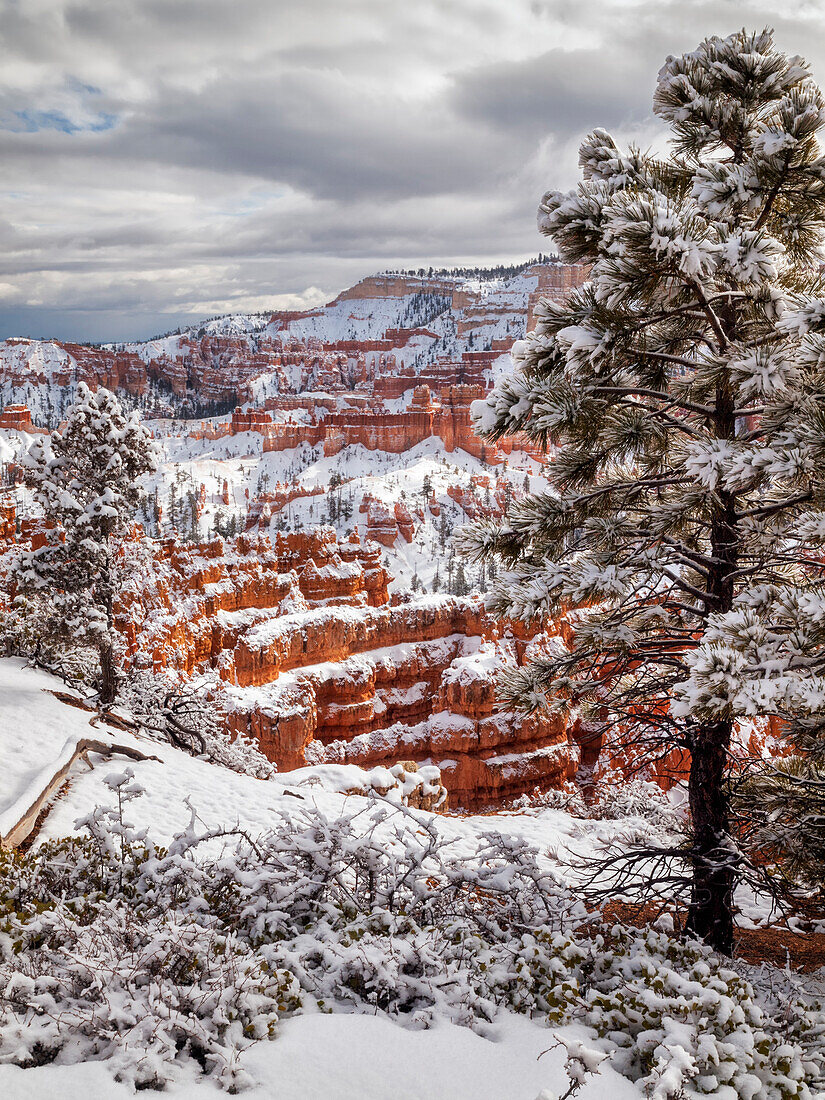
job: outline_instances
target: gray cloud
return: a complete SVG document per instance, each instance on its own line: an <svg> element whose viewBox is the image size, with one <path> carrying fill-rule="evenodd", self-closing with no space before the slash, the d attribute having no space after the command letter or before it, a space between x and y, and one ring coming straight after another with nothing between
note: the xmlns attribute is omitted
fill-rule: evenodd
<svg viewBox="0 0 825 1100"><path fill-rule="evenodd" d="M595 126L614 127L630 121L639 121L649 114L655 78L653 71L641 77L632 55L624 51L604 54L595 49L553 50L535 57L477 68L457 76L454 100L457 109L466 117L509 135L518 134L537 141L549 133L559 137L578 135Z"/></svg>
<svg viewBox="0 0 825 1100"><path fill-rule="evenodd" d="M0 0L0 334L62 335L77 339L133 338L224 310L315 303L380 266L480 262L526 257L544 245L533 228L536 199L548 186L567 187L575 180L577 140L594 125L608 126L620 140L661 141L649 108L657 70L667 54L690 49L707 33L728 33L744 20L739 0L635 0L419 0L415 5L399 0L305 0L301 5L252 0ZM774 24L781 47L805 53L825 80L825 14L814 0L769 1L748 6L748 25Z"/></svg>

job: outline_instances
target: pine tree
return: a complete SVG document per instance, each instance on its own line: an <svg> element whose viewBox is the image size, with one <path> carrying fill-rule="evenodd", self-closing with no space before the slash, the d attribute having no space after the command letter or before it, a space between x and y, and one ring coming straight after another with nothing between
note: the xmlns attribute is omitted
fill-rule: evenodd
<svg viewBox="0 0 825 1100"><path fill-rule="evenodd" d="M460 561L456 570L454 588L454 594L458 596L465 596L469 592L469 588L463 564Z"/></svg>
<svg viewBox="0 0 825 1100"><path fill-rule="evenodd" d="M536 329L514 348L515 372L473 409L479 431L492 440L521 431L538 444L560 447L546 473L552 489L512 505L504 525L476 525L464 538L471 558L497 557L504 567L487 601L498 614L527 619L578 609L573 643L506 675L503 698L527 710L597 698L607 709L612 730L624 730L639 750L660 758L676 747L689 750L691 830L682 879L688 904L687 929L724 953L732 950L732 892L745 862L732 837L726 772L738 724L759 716L825 721L825 589L821 561L825 522L825 288L818 269L825 228L825 161L816 137L825 122L825 102L804 61L778 52L770 31L707 39L692 53L667 60L658 77L653 110L672 130L672 157L659 160L632 147L626 154L600 129L585 138L579 154L584 179L572 193L548 192L539 206L539 229L556 241L563 262L592 264L590 280L563 303L541 302ZM662 853L671 891L679 874L670 853Z"/></svg>
<svg viewBox="0 0 825 1100"><path fill-rule="evenodd" d="M169 490L168 513L168 522L172 531L176 531L178 526L179 512L179 506L177 488L175 482L171 482Z"/></svg>
<svg viewBox="0 0 825 1100"><path fill-rule="evenodd" d="M20 593L37 595L49 605L52 632L72 641L96 649L100 664L100 702L109 706L117 696L116 639L113 622L115 601L128 568L127 542L142 495L138 479L156 468L155 446L135 413L126 418L116 397L104 388L93 394L84 383L80 383L63 432L53 432L47 442L35 441L25 458L25 477L49 524L44 546L21 555L15 578Z"/></svg>

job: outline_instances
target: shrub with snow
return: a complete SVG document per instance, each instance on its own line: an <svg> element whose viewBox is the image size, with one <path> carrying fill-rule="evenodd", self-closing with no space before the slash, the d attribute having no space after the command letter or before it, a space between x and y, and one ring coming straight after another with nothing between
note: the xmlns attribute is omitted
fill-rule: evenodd
<svg viewBox="0 0 825 1100"><path fill-rule="evenodd" d="M576 1022L590 1029L591 1046L655 1100L712 1095L729 1100L808 1098L825 1083L816 1025L788 1037L740 974L721 967L707 948L677 943L662 932L599 928L524 841L490 830L469 855L441 839L430 815L371 799L350 815L331 819L308 805L275 818L271 832L254 838L238 830L197 831L196 820L164 850L128 825L123 814L140 791L129 770L108 779L118 801L116 810L97 809L84 823L88 837L47 843L32 855L1 854L0 868L0 1060L23 1066L105 1058L118 1077L140 1086L162 1087L194 1066L231 1090L249 1083L238 1058L248 1043L273 1035L279 1018L289 1012L351 1010L387 1014L424 1028L437 1015L481 1030L503 1007L545 1018L550 1026ZM803 1015L822 1029L823 1005L807 1001Z"/></svg>
<svg viewBox="0 0 825 1100"><path fill-rule="evenodd" d="M238 772L269 780L277 771L276 766L262 753L254 739L241 731L231 737L225 730L216 696L219 686L216 678L205 675L191 681L175 680L170 675L134 668L120 690L122 701L147 733L193 755L200 756Z"/></svg>

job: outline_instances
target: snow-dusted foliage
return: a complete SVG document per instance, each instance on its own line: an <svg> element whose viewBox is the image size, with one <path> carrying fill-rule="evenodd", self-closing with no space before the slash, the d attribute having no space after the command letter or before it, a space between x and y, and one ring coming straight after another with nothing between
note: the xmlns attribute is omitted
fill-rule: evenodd
<svg viewBox="0 0 825 1100"><path fill-rule="evenodd" d="M105 1059L118 1077L141 1087L162 1087L195 1067L232 1090L250 1083L238 1056L253 1041L274 1036L279 1017L297 1011L370 1010L426 1028L437 1014L482 1031L502 1007L544 1018L551 1026L577 1022L589 1030L588 1066L602 1054L646 1095L661 1100L707 1096L769 1100L810 1097L821 1078L821 1049L806 1046L807 1031L776 1027L747 982L699 946L685 947L662 932L598 927L521 840L491 830L460 856L436 833L429 815L371 800L346 816L331 819L310 805L274 818L271 832L253 838L237 830L198 831L195 813L189 828L162 850L128 824L129 802L141 793L129 770L108 777L117 808L96 810L83 822L89 838L51 842L30 855L0 854L0 1060L23 1066ZM797 997L782 1004L784 1020L793 1020ZM807 1002L808 1024L821 1018L821 1006Z"/></svg>
<svg viewBox="0 0 825 1100"><path fill-rule="evenodd" d="M592 264L591 280L562 303L539 304L536 329L513 351L517 370L473 409L479 432L494 439L516 432L559 448L546 472L552 488L512 507L505 525L477 524L463 539L469 555L504 562L488 605L500 614L526 619L577 610L572 641L512 672L503 684L504 697L524 708L599 702L613 731L621 731L663 766L674 747L690 749L693 838L687 858L691 929L725 951L732 945L731 893L739 861L732 840L723 776L735 723L739 717L822 715L825 696L825 587L821 562L825 519L825 304L819 268L825 223L825 161L817 138L825 122L825 102L804 61L778 52L769 33L709 38L690 54L667 60L659 75L653 110L672 128L674 157L660 161L635 149L623 154L604 131L593 132L581 146L582 183L571 193L547 192L539 209L539 227L556 241L563 261Z"/></svg>
<svg viewBox="0 0 825 1100"><path fill-rule="evenodd" d="M21 555L15 575L17 587L43 606L51 635L96 648L100 659L100 699L111 704L117 692L113 603L133 563L136 542L126 536L132 534L136 507L141 497L139 478L155 468L155 448L136 414L125 417L117 398L104 388L93 393L81 382L62 431L53 432L47 441L35 441L24 459L25 478L45 516L45 544Z"/></svg>
<svg viewBox="0 0 825 1100"><path fill-rule="evenodd" d="M99 661L96 649L92 646L76 643L54 631L49 603L37 593L18 595L10 606L0 608L0 642L4 655L24 657L47 669L71 685L82 689L93 688L99 674Z"/></svg>
<svg viewBox="0 0 825 1100"><path fill-rule="evenodd" d="M825 866L825 763L823 759L821 731L817 731L819 742L814 752L787 756L774 761L768 759L749 769L733 789L733 806L747 817L751 833L751 843L775 862L779 869L806 888L816 890L821 888Z"/></svg>
<svg viewBox="0 0 825 1100"><path fill-rule="evenodd" d="M133 668L121 688L121 702L132 714L146 732L195 756L202 756L212 762L261 779L270 779L278 769L261 751L254 739L242 732L230 736L225 730L223 716L217 703L218 685L214 676L202 675L193 680L173 679L170 675Z"/></svg>
<svg viewBox="0 0 825 1100"><path fill-rule="evenodd" d="M541 808L560 809L576 817L603 820L638 819L657 833L660 838L664 834L674 837L685 830L685 810L678 796L672 797L657 784L638 777L631 778L605 770L600 776L592 797L585 801L579 783L569 780L559 787L545 791L538 789L531 795L525 794L513 801L512 808L526 810Z"/></svg>

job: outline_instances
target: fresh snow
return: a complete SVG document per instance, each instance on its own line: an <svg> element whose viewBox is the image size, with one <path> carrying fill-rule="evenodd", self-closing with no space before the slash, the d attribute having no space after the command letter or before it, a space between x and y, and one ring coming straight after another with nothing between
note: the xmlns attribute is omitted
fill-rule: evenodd
<svg viewBox="0 0 825 1100"><path fill-rule="evenodd" d="M65 685L56 678L30 667L20 658L0 659L0 774L3 780L0 786L0 836L5 835L34 801L52 776L71 756L78 741L84 738L110 740L106 730L90 724L95 715L61 702L50 693L56 690L66 691Z"/></svg>
<svg viewBox="0 0 825 1100"><path fill-rule="evenodd" d="M440 1018L429 1030L411 1030L379 1017L342 1013L298 1016L280 1023L275 1041L258 1043L241 1055L241 1062L260 1084L241 1094L249 1100L539 1100L542 1093L562 1095L570 1083L564 1071L564 1052L553 1031L524 1017L502 1012L484 1037ZM119 1100L135 1096L131 1088L113 1081L104 1062L91 1062L79 1065L28 1069L0 1065L0 1092L5 1100L43 1100L56 1095L64 1100ZM635 1086L606 1066L579 1091L577 1100L640 1100ZM178 1100L225 1100L227 1094L205 1078L176 1085L168 1092ZM578 1029L566 1028L558 1032L575 1038Z"/></svg>

